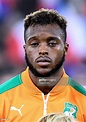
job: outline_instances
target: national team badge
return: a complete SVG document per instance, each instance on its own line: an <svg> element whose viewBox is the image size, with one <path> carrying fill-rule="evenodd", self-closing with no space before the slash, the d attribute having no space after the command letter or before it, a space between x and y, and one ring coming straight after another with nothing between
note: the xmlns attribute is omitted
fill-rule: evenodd
<svg viewBox="0 0 86 122"><path fill-rule="evenodd" d="M78 107L77 106L72 104L68 102L66 102L65 105L64 111L62 111L66 114L64 115L71 116L74 118L76 118L77 110L78 112Z"/></svg>

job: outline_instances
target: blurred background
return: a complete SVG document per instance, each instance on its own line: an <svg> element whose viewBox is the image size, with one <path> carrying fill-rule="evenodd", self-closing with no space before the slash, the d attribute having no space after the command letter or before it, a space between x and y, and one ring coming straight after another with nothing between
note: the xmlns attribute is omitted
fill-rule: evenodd
<svg viewBox="0 0 86 122"><path fill-rule="evenodd" d="M24 57L24 52L23 48L24 40L24 27L23 27L25 15L30 13L41 8L51 8L56 10L65 17L68 22L67 33L67 41L69 44L70 45L69 48L65 63L64 62L64 67L66 71L66 73L70 76L75 80L81 84L85 87L86 87L86 0L0 0L0 84L1 84L10 78L16 75L22 71L26 68L26 63Z"/></svg>

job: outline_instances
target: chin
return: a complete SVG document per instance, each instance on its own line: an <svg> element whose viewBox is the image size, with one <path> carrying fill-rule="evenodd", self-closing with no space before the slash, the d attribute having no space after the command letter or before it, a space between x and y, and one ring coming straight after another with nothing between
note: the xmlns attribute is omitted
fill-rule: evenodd
<svg viewBox="0 0 86 122"><path fill-rule="evenodd" d="M49 72L51 71L47 69L46 70L42 69L43 70L37 70L41 75L45 75Z"/></svg>

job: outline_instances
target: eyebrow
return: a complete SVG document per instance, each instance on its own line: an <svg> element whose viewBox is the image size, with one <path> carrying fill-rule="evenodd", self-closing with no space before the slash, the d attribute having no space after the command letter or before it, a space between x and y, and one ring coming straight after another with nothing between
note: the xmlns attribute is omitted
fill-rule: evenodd
<svg viewBox="0 0 86 122"><path fill-rule="evenodd" d="M28 41L29 41L33 39L39 39L35 36L31 36L33 37L29 37L25 40Z"/></svg>
<svg viewBox="0 0 86 122"><path fill-rule="evenodd" d="M60 41L61 40L57 37L48 37L47 39L48 41L52 40L56 40Z"/></svg>
<svg viewBox="0 0 86 122"><path fill-rule="evenodd" d="M60 38L53 36L49 36L51 37L47 37L46 39L49 43L50 40L56 40L60 41L62 39L58 39ZM39 39L35 36L31 36L33 37L28 37L26 41L29 41L33 39L37 39L37 40Z"/></svg>

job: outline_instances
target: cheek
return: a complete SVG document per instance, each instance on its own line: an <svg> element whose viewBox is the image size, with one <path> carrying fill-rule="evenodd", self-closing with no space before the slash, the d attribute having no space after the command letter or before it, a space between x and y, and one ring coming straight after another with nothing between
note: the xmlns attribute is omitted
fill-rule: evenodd
<svg viewBox="0 0 86 122"><path fill-rule="evenodd" d="M37 53L38 54L36 49L35 49L28 47L27 52L28 57L31 62L34 62L37 57Z"/></svg>
<svg viewBox="0 0 86 122"><path fill-rule="evenodd" d="M56 47L53 51L53 48L50 52L50 56L51 55L53 60L55 60L59 59L63 56L64 50L61 46Z"/></svg>

